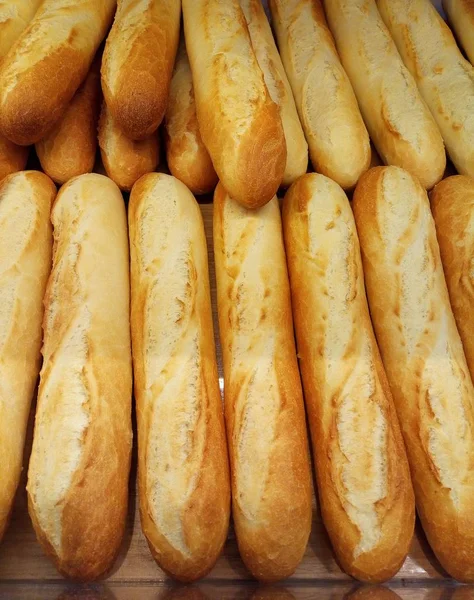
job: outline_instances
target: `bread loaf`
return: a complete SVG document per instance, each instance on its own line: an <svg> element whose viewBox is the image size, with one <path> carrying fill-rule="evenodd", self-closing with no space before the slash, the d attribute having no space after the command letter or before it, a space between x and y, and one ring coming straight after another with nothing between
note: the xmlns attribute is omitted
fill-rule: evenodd
<svg viewBox="0 0 474 600"><path fill-rule="evenodd" d="M0 181L7 175L23 170L27 163L29 152L29 148L16 145L0 134Z"/></svg>
<svg viewBox="0 0 474 600"><path fill-rule="evenodd" d="M442 262L452 308L465 353L472 380L474 381L474 180L465 176L458 175L445 179L436 186L431 194L431 205L434 218Z"/></svg>
<svg viewBox="0 0 474 600"><path fill-rule="evenodd" d="M282 185L288 187L299 177L306 173L308 165L308 147L299 118L292 91L273 37L272 31L263 7L261 0L240 0L240 5L243 11L247 24L253 48L259 65L263 73L266 85L273 101L279 106L281 119L284 131L287 151L286 165L283 177Z"/></svg>
<svg viewBox="0 0 474 600"><path fill-rule="evenodd" d="M118 0L118 7L114 22L105 46L102 68L102 85L106 102L117 124L127 137L134 140L145 139L155 132L164 116L168 99L170 82L179 39L181 8L181 0Z"/></svg>
<svg viewBox="0 0 474 600"><path fill-rule="evenodd" d="M379 582L393 577L405 560L413 534L415 514L413 493L407 459L392 398L373 332L366 299L358 239L352 211L346 195L336 183L322 175L308 174L298 180L287 193L284 200L283 221L298 350L306 404L312 439L322 517L338 560L347 573L362 581Z"/></svg>
<svg viewBox="0 0 474 600"><path fill-rule="evenodd" d="M7 176L0 184L0 225L2 232L0 239L0 381L0 457L0 541L4 534L22 469L25 437L30 406L40 368L40 353L42 334L43 298L51 265L52 233L49 215L56 188L46 175L32 170Z"/></svg>
<svg viewBox="0 0 474 600"><path fill-rule="evenodd" d="M36 151L43 169L56 183L63 184L74 177L93 171L97 147L97 128L100 110L100 59L93 62L91 70L71 101L64 114L49 133L36 144Z"/></svg>
<svg viewBox="0 0 474 600"><path fill-rule="evenodd" d="M184 42L182 38L178 51L170 88L169 100L164 122L165 128L167 162L171 173L180 180L195 194L203 194L213 191L217 183L218 179L208 152L202 140L197 119L192 76Z"/></svg>
<svg viewBox="0 0 474 600"><path fill-rule="evenodd" d="M215 169L224 187L239 203L250 208L256 208L265 204L274 196L282 181L286 162L286 146L279 108L271 99L253 49L245 19L238 0L182 0L186 45L193 77L197 116L202 139L209 152Z"/></svg>
<svg viewBox="0 0 474 600"><path fill-rule="evenodd" d="M159 161L159 139L157 131L143 141L133 141L125 136L115 122L107 106L104 101L100 117L98 131L98 138L102 159L107 175L123 190L129 191L137 180L144 174L155 171Z"/></svg>
<svg viewBox="0 0 474 600"><path fill-rule="evenodd" d="M38 8L41 4L43 0L0 0L0 60L4 57L33 18Z"/></svg>
<svg viewBox="0 0 474 600"><path fill-rule="evenodd" d="M139 490L141 523L153 555L162 569L180 581L193 581L207 574L216 562L226 540L230 513L230 486L223 412L219 386L213 329L205 233L199 206L186 186L172 176L156 173L145 175L135 185L130 196L129 217L131 259L132 316L131 320L139 444Z"/></svg>
<svg viewBox="0 0 474 600"><path fill-rule="evenodd" d="M59 192L51 214L54 231L53 266L45 297L43 357L33 443L27 483L29 512L38 538L43 548L53 559L60 572L66 576L81 580L95 579L110 568L119 549L126 519L131 443L131 389L132 383L129 314L129 263L126 216L124 202L116 185L105 176L88 174L71 180Z"/></svg>
<svg viewBox="0 0 474 600"><path fill-rule="evenodd" d="M437 123L442 135L449 155L459 173L474 177L474 68L462 55L449 28L429 0L377 0L380 12L396 43L401 56L417 83L422 96Z"/></svg>
<svg viewBox="0 0 474 600"><path fill-rule="evenodd" d="M333 179L346 189L354 187L361 174L370 166L370 148L369 137L360 113L355 96L348 78L341 65L331 34L328 29L320 0L270 0L274 27L283 63L293 90L301 121L308 141L311 159L314 169Z"/></svg>
<svg viewBox="0 0 474 600"><path fill-rule="evenodd" d="M86 76L99 45L106 34L114 13L116 0L44 0L30 23L0 66L0 132L16 144L25 145L35 143L45 136L63 114L74 94Z"/></svg>
<svg viewBox="0 0 474 600"><path fill-rule="evenodd" d="M404 65L393 41L379 14L374 0L324 0L327 18L345 69L351 81L363 116L373 142L383 161L387 164L403 167L419 178L423 186L429 189L442 178L446 164L446 158L441 135L428 109L421 98L414 80Z"/></svg>
<svg viewBox="0 0 474 600"><path fill-rule="evenodd" d="M441 564L451 576L462 581L474 581L474 424L474 390L449 300L433 221L426 193L417 180L404 170L394 167L379 167L372 170L362 177L355 191L353 206L360 241L369 306L378 343L393 395L409 460L418 513L429 542Z"/></svg>
<svg viewBox="0 0 474 600"><path fill-rule="evenodd" d="M311 527L311 485L303 400L294 344L289 287L278 202L275 196L265 207L254 211L246 209L230 198L219 183L214 196L214 246L217 287L217 300L224 372L224 400L232 479L233 517L240 554L247 567L256 578L263 581L275 581L289 576L299 564L305 550Z"/></svg>
<svg viewBox="0 0 474 600"><path fill-rule="evenodd" d="M473 0L443 0L442 4L444 9L447 14L450 24L454 30L471 63L474 64L474 4Z"/></svg>

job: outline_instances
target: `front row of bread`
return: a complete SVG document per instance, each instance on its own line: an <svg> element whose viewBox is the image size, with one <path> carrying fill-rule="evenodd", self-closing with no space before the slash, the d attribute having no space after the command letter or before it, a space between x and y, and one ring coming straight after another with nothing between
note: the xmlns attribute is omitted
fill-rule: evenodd
<svg viewBox="0 0 474 600"><path fill-rule="evenodd" d="M433 551L449 574L463 581L474 581L474 389L446 287L435 228L426 192L412 176L396 166L371 169L356 186L352 209L341 187L321 174L306 174L291 187L283 202L283 228L277 198L254 212L233 201L219 184L214 200L214 242L219 320L224 369L225 425L221 407L213 333L206 242L199 206L185 185L169 175L144 175L133 188L129 206L129 240L124 199L113 181L99 175L85 175L68 182L57 195L47 175L26 171L5 178L0 187L0 227L7 233L2 239L0 285L2 304L0 441L3 460L0 502L0 536L4 532L19 478L28 413L39 366L44 295L43 358L28 483L29 510L39 541L63 574L80 579L96 579L111 567L120 545L126 518L131 445L132 352L138 427L140 514L143 529L157 563L175 579L191 582L211 570L226 540L231 498L234 523L241 557L254 576L267 582L291 575L303 557L311 529L311 482L303 400L293 336L292 307L323 518L340 565L354 578L376 582L392 577L404 562L413 533L415 503ZM474 181L460 176L445 181L433 192L433 205L450 292L473 374L473 319L465 310L473 302L472 268Z"/></svg>

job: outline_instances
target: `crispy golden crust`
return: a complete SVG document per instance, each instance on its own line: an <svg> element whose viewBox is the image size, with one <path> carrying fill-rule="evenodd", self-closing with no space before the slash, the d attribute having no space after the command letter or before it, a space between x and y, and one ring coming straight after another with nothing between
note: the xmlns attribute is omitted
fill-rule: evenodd
<svg viewBox="0 0 474 600"><path fill-rule="evenodd" d="M45 0L36 14L0 67L0 132L12 141L20 145L36 143L50 130L63 113L88 71L96 51L107 31L113 16L116 0L83 0L66 2L59 0Z"/></svg>
<svg viewBox="0 0 474 600"><path fill-rule="evenodd" d="M0 181L9 174L21 171L26 167L29 153L29 148L16 145L0 134Z"/></svg>
<svg viewBox="0 0 474 600"><path fill-rule="evenodd" d="M391 578L400 568L408 552L414 528L414 499L407 459L392 398L373 332L366 299L357 233L348 199L338 185L322 175L308 174L299 179L285 195L283 220L299 358L312 437L322 515L338 560L346 572L362 581L378 582Z"/></svg>
<svg viewBox="0 0 474 600"><path fill-rule="evenodd" d="M36 151L43 169L57 184L62 184L79 175L93 171L96 154L97 144L97 128L100 111L100 62L98 58L93 64L87 77L72 99L64 114L49 133L36 144Z"/></svg>
<svg viewBox="0 0 474 600"><path fill-rule="evenodd" d="M256 578L263 581L275 581L289 576L301 561L308 539L311 526L311 491L308 450L303 402L294 343L289 288L278 203L276 198L257 211L245 209L227 195L220 183L214 195L214 239L220 332L223 355L226 423L232 478L233 515L239 549L243 561Z"/></svg>
<svg viewBox="0 0 474 600"><path fill-rule="evenodd" d="M450 305L434 225L426 193L417 180L404 170L394 167L379 167L371 170L361 178L354 195L353 206L361 247L366 286L372 320L398 414L410 465L418 513L429 541L442 566L455 578L464 581L474 581L474 391L460 339Z"/></svg>
<svg viewBox="0 0 474 600"><path fill-rule="evenodd" d="M167 163L171 173L180 180L195 194L204 194L213 191L217 184L218 179L209 154L202 140L197 119L192 76L183 39L180 45L171 82L169 100L164 122L165 126Z"/></svg>
<svg viewBox="0 0 474 600"><path fill-rule="evenodd" d="M282 180L286 162L286 146L283 128L278 107L271 99L253 49L244 16L237 0L183 0L183 10L186 45L192 71L197 115L202 139L209 152L215 169L220 179L233 198L246 207L256 208L265 204L274 196Z"/></svg>
<svg viewBox="0 0 474 600"><path fill-rule="evenodd" d="M40 368L41 326L43 315L43 297L51 265L52 241L52 230L49 216L56 189L51 180L44 174L34 171L26 171L8 176L0 183L0 225L3 233L0 242L0 452L2 458L0 464L0 541L5 531L22 469L24 444L30 406Z"/></svg>
<svg viewBox="0 0 474 600"><path fill-rule="evenodd" d="M102 82L105 98L114 118L126 136L134 140L142 140L154 133L164 116L168 100L169 89L179 38L181 7L181 0L119 0L116 16L105 47L102 69Z"/></svg>
<svg viewBox="0 0 474 600"><path fill-rule="evenodd" d="M205 235L199 207L189 190L174 177L163 174L150 174L141 178L133 188L129 206L132 288L132 333L139 444L139 488L141 523L152 553L160 567L176 579L187 582L201 578L213 568L226 540L230 510L230 488L222 403L220 395L214 343Z"/></svg>
<svg viewBox="0 0 474 600"><path fill-rule="evenodd" d="M42 1L43 0L0 0L0 60L4 57L34 16L35 13Z"/></svg>
<svg viewBox="0 0 474 600"><path fill-rule="evenodd" d="M471 63L474 64L474 0L443 0L442 4L448 18L449 23L454 30L458 39L465 51Z"/></svg>
<svg viewBox="0 0 474 600"><path fill-rule="evenodd" d="M61 573L74 579L89 580L97 578L110 568L118 551L125 525L128 496L128 480L132 439L131 420L131 388L132 384L129 315L128 245L125 210L119 189L105 176L89 174L73 179L61 189L52 209L54 233L53 266L45 297L43 357L33 443L27 485L29 510L38 539Z"/></svg>
<svg viewBox="0 0 474 600"><path fill-rule="evenodd" d="M452 308L459 332L462 340L468 366L474 382L474 180L465 176L458 175L447 178L438 184L431 193L431 205L436 227L437 237Z"/></svg>

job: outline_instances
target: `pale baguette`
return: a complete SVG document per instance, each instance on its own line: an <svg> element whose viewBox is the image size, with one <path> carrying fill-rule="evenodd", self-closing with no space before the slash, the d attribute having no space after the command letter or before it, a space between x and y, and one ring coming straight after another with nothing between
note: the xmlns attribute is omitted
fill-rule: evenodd
<svg viewBox="0 0 474 600"><path fill-rule="evenodd" d="M335 48L333 39L328 28L320 0L270 0L273 21L280 52L294 95L309 147L311 160L315 170L335 180L345 189L353 188L361 174L368 169L370 162L370 148L369 137L361 115L349 80L341 64Z"/></svg>
<svg viewBox="0 0 474 600"><path fill-rule="evenodd" d="M474 64L474 0L443 0L442 5L448 17L449 22L455 32L458 39L465 51L467 56L472 64Z"/></svg>
<svg viewBox="0 0 474 600"><path fill-rule="evenodd" d="M24 444L29 412L40 368L43 308L43 298L51 266L52 232L50 217L51 204L56 194L56 189L52 181L44 174L32 170L7 176L0 185L0 227L3 233L0 239L0 381L0 457L0 541L4 534L22 469Z"/></svg>
<svg viewBox="0 0 474 600"><path fill-rule="evenodd" d="M139 494L142 527L153 555L162 569L179 581L193 581L207 574L215 564L227 537L230 511L230 487L224 421L219 385L213 330L206 241L199 205L183 183L169 175L155 173L143 176L133 187L129 205L132 304L131 316L135 397L137 401Z"/></svg>
<svg viewBox="0 0 474 600"><path fill-rule="evenodd" d="M299 177L306 173L308 165L308 147L299 118L293 94L279 54L275 43L268 19L265 13L261 0L240 0L240 5L243 11L247 24L253 48L259 65L263 73L266 85L273 101L278 105L284 131L287 151L286 165L282 182L283 187L288 187Z"/></svg>
<svg viewBox="0 0 474 600"><path fill-rule="evenodd" d="M283 221L297 343L306 404L313 445L319 495L323 520L339 562L347 573L362 581L379 582L389 579L397 573L406 558L413 534L415 515L414 499L407 459L392 398L375 339L367 305L357 232L350 204L342 189L334 182L322 175L308 174L298 180L287 193L284 200Z"/></svg>
<svg viewBox="0 0 474 600"><path fill-rule="evenodd" d="M431 204L444 271L452 308L464 349L472 380L474 381L474 179L459 175L446 178L435 187L431 194Z"/></svg>
<svg viewBox="0 0 474 600"><path fill-rule="evenodd" d="M186 46L192 71L197 115L202 139L209 152L215 169L226 190L242 205L255 209L269 202L282 182L286 161L286 146L279 108L271 99L253 49L245 19L238 0L183 0L183 12Z"/></svg>
<svg viewBox="0 0 474 600"><path fill-rule="evenodd" d="M429 542L441 564L451 576L462 581L474 581L474 391L461 342L451 308L437 241L435 227L426 193L416 178L397 167L380 167L371 170L361 178L354 195L353 206L360 241L368 300L377 339L395 403L407 451L415 493L417 510Z"/></svg>
<svg viewBox="0 0 474 600"><path fill-rule="evenodd" d="M101 112L98 130L98 138L103 164L107 174L122 190L129 191L142 175L155 171L159 163L160 149L158 133L154 133L144 140L134 141L126 137L115 122L105 102L104 101Z"/></svg>
<svg viewBox="0 0 474 600"><path fill-rule="evenodd" d="M43 0L0 0L0 60L4 57L33 18L38 8Z"/></svg>
<svg viewBox="0 0 474 600"><path fill-rule="evenodd" d="M214 247L217 287L217 300L224 373L224 400L232 479L233 517L239 550L244 563L256 578L263 581L275 581L291 575L303 557L311 527L311 490L308 448L302 392L297 363L293 331L289 286L278 202L276 196L265 206L257 210L246 209L228 196L222 185L218 184L214 197Z"/></svg>
<svg viewBox="0 0 474 600"><path fill-rule="evenodd" d="M74 179L61 188L51 214L54 231L53 266L45 297L43 357L32 451L30 460L27 486L29 511L39 542L63 575L82 580L96 579L111 567L119 549L125 525L128 497L128 481L132 440L131 415L132 376L129 313L129 258L125 207L119 188L103 175L87 174Z"/></svg>
<svg viewBox="0 0 474 600"><path fill-rule="evenodd" d="M197 119L192 76L184 42L182 38L178 51L170 87L169 100L165 116L164 124L167 162L170 172L181 181L195 194L204 194L213 191L217 184L218 179L209 154L202 140Z"/></svg>
<svg viewBox="0 0 474 600"><path fill-rule="evenodd" d="M164 116L168 100L169 89L179 38L181 7L181 0L118 0L116 16L105 46L102 67L102 84L105 100L117 124L127 137L134 140L145 139L155 132Z"/></svg>
<svg viewBox="0 0 474 600"><path fill-rule="evenodd" d="M474 68L462 55L450 30L430 0L378 0L378 7L406 65L417 82L421 95L432 113L442 135L449 155L459 173L474 177Z"/></svg>
<svg viewBox="0 0 474 600"><path fill-rule="evenodd" d="M24 31L0 66L0 133L19 145L26 145L35 143L45 136L64 113L75 92L86 76L98 47L108 31L116 5L116 0L44 0L30 24Z"/></svg>
<svg viewBox="0 0 474 600"><path fill-rule="evenodd" d="M96 156L97 144L97 128L100 111L101 100L100 85L100 62L98 58L93 64L87 77L74 96L64 114L49 133L36 144L36 151L43 169L57 184L62 184L75 177L93 170Z"/></svg>
<svg viewBox="0 0 474 600"><path fill-rule="evenodd" d="M441 136L430 112L421 98L415 82L401 59L396 47L378 11L374 0L324 0L327 18L345 69L351 81L372 140L383 161L387 164L403 167L418 177L424 187L430 189L442 178L446 164L446 156Z"/></svg>

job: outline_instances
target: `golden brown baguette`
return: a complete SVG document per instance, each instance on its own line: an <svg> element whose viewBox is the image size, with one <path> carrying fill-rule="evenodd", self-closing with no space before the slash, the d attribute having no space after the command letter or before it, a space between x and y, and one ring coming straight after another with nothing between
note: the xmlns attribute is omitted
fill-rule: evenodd
<svg viewBox="0 0 474 600"><path fill-rule="evenodd" d="M446 157L440 133L428 109L421 98L414 80L402 61L395 45L378 11L374 0L324 0L327 18L345 69L352 83L360 108L374 145L384 162L405 168L418 177L424 187L430 189L442 178L446 164Z"/></svg>
<svg viewBox="0 0 474 600"><path fill-rule="evenodd" d="M95 54L110 25L116 5L116 0L44 0L34 17L0 66L0 133L19 145L26 145L35 143L45 136L63 114L76 91L87 75Z"/></svg>
<svg viewBox="0 0 474 600"><path fill-rule="evenodd" d="M450 25L454 30L458 39L465 51L467 56L472 64L474 64L474 0L443 0L442 5L448 17Z"/></svg>
<svg viewBox="0 0 474 600"><path fill-rule="evenodd" d="M36 151L43 170L57 183L62 184L75 177L93 170L96 156L97 144L97 128L100 111L101 98L100 85L100 60L96 60L93 64L89 73L71 101L64 114L49 133L36 144Z"/></svg>
<svg viewBox="0 0 474 600"><path fill-rule="evenodd" d="M102 84L105 100L117 124L127 137L134 140L145 139L155 132L164 116L168 100L169 89L179 38L181 7L181 0L118 0L116 16L105 46L102 67Z"/></svg>
<svg viewBox="0 0 474 600"><path fill-rule="evenodd" d="M157 131L143 141L133 141L125 136L115 122L105 102L104 101L99 121L98 138L102 159L107 175L123 190L129 191L137 180L143 175L154 171L158 165L160 151L158 135Z"/></svg>
<svg viewBox="0 0 474 600"><path fill-rule="evenodd" d="M288 187L299 177L306 173L308 165L308 147L299 118L293 94L279 54L275 43L268 19L265 13L261 0L240 0L240 5L243 11L247 24L253 48L259 65L262 70L267 88L273 101L278 105L284 131L287 151L286 165L282 182L283 187Z"/></svg>
<svg viewBox="0 0 474 600"><path fill-rule="evenodd" d="M284 200L283 221L297 343L306 404L313 445L319 495L323 520L339 562L348 574L363 581L380 582L395 575L405 560L413 534L415 514L414 499L407 459L392 398L375 339L367 305L357 232L349 201L339 185L322 175L308 174L298 180L287 193Z"/></svg>
<svg viewBox="0 0 474 600"><path fill-rule="evenodd" d="M0 134L0 181L9 174L24 170L27 163L29 152L29 148L16 145Z"/></svg>
<svg viewBox="0 0 474 600"><path fill-rule="evenodd" d="M132 306L131 316L135 395L137 406L139 456L138 461L140 510L142 527L153 555L162 569L180 581L193 581L207 574L215 564L227 537L230 509L230 487L224 422L214 342L206 241L200 209L192 194L183 183L169 175L155 173L144 176L133 186L129 206Z"/></svg>
<svg viewBox="0 0 474 600"><path fill-rule="evenodd" d="M38 8L43 0L0 0L0 59L4 57L33 18Z"/></svg>
<svg viewBox="0 0 474 600"><path fill-rule="evenodd" d="M57 190L47 175L34 171L24 171L6 177L0 185L0 226L2 233L0 240L0 378L1 382L0 405L0 542L5 531L22 469L25 437L30 407L40 368L43 308L43 298L49 273L51 268L52 234L50 219L51 205Z"/></svg>
<svg viewBox="0 0 474 600"><path fill-rule="evenodd" d="M192 76L183 38L179 47L170 87L169 100L165 116L164 126L166 141L166 153L168 166L172 174L181 181L195 194L204 194L213 191L217 183L218 179L209 154L202 140L197 119Z"/></svg>
<svg viewBox="0 0 474 600"><path fill-rule="evenodd" d="M308 141L311 159L314 169L335 180L345 189L353 188L361 175L370 166L370 148L369 137L360 113L355 96L348 78L342 67L334 45L334 41L328 28L320 0L270 0L274 26L281 56L292 87L301 121Z"/></svg>
<svg viewBox="0 0 474 600"><path fill-rule="evenodd" d="M186 46L192 71L197 115L202 139L209 152L215 169L223 185L233 198L243 205L252 208L260 207L272 199L282 181L286 162L286 146L279 108L271 99L253 49L245 19L238 0L182 0Z"/></svg>
<svg viewBox="0 0 474 600"><path fill-rule="evenodd" d="M302 392L297 363L293 332L289 285L283 244L279 206L276 197L259 210L247 210L228 196L222 185L218 184L214 197L214 246L217 286L217 300L223 361L226 426L232 478L233 518L240 554L247 567L256 578L263 581L275 581L289 576L299 564L305 550L311 527L311 487L308 448Z"/></svg>
<svg viewBox="0 0 474 600"><path fill-rule="evenodd" d="M431 194L431 206L435 224L442 262L452 308L464 349L472 380L474 381L474 179L459 175L446 178L435 187Z"/></svg>
<svg viewBox="0 0 474 600"><path fill-rule="evenodd" d="M27 484L29 511L39 542L63 575L82 580L95 579L110 568L119 549L126 519L131 443L131 389L132 383L129 314L129 262L126 215L123 199L116 185L105 176L88 174L74 179L61 188L51 214L54 231L53 266L45 297L43 358L33 441Z"/></svg>
<svg viewBox="0 0 474 600"><path fill-rule="evenodd" d="M451 576L462 581L474 581L474 391L461 342L451 308L439 252L434 223L425 191L417 180L407 172L397 167L379 167L371 170L361 178L354 195L353 206L360 241L368 300L374 328L396 407L409 460L418 513L430 543L441 564Z"/></svg>
<svg viewBox="0 0 474 600"><path fill-rule="evenodd" d="M474 177L474 68L462 55L450 30L430 0L378 0L379 10L397 46L403 61L417 82L421 95L432 113L442 135L449 155L459 173Z"/></svg>

